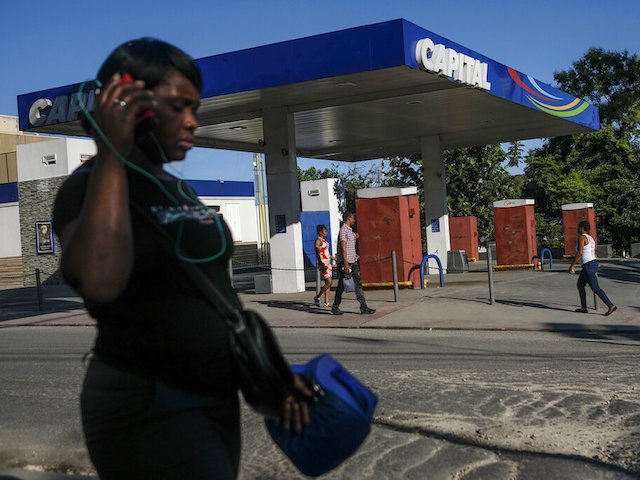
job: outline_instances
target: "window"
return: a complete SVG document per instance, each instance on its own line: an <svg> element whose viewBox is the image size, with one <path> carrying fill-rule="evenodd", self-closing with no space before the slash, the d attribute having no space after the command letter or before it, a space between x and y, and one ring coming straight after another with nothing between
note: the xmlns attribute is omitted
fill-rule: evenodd
<svg viewBox="0 0 640 480"><path fill-rule="evenodd" d="M51 165L55 165L57 160L56 154L50 154L48 155L43 155L42 160L43 164L46 166Z"/></svg>

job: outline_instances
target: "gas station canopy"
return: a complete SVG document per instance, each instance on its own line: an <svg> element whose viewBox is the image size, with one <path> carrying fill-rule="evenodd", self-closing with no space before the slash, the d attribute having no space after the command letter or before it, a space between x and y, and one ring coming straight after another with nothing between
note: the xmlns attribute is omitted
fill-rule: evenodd
<svg viewBox="0 0 640 480"><path fill-rule="evenodd" d="M420 137L438 137L444 148L461 147L588 132L599 128L599 109L584 101L407 21L400 19L197 59L205 84L199 114L200 126L196 132L196 146L255 152L264 151L263 113L269 109L285 107L294 119L297 156L340 161L358 161L420 152ZM18 96L19 130L68 135L84 135L78 120L79 110L79 83ZM87 88L81 98L91 110L94 101L93 90Z"/></svg>

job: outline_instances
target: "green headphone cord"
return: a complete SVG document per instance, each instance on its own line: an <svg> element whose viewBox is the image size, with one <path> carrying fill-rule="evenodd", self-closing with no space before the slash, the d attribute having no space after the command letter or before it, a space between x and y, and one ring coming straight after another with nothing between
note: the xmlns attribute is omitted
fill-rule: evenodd
<svg viewBox="0 0 640 480"><path fill-rule="evenodd" d="M167 189L160 180L139 166L130 161L115 148L88 110L82 95L85 86L87 82L82 82L76 95L78 103L82 112L101 139L123 164L142 175L156 185L159 189L173 204L179 207L180 203ZM211 215L214 220L221 239L221 244L220 251L210 256L203 258L195 258L189 257L183 252L181 247L184 231L184 220L181 220L178 226L178 233L175 246L175 254L181 260L190 263L205 263L213 261L219 258L225 253L227 246L226 236L218 214L207 208L207 212ZM182 186L183 180L178 178L177 187L180 194L183 198L194 205L203 206L207 207L198 200L193 198L184 191ZM162 147L153 132L149 133L157 148L164 164L169 163ZM96 85L100 88L103 84L96 79Z"/></svg>

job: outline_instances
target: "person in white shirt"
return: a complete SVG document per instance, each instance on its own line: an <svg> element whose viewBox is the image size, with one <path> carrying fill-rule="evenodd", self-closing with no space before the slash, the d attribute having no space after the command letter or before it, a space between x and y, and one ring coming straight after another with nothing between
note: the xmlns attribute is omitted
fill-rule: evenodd
<svg viewBox="0 0 640 480"><path fill-rule="evenodd" d="M575 264L580 261L582 268L577 284L580 297L581 305L575 312L588 313L587 307L585 286L588 284L595 294L599 296L603 302L607 305L608 311L603 315L608 316L618 309L611 301L599 285L597 276L598 268L598 262L595 255L596 247L595 240L588 233L590 230L590 225L588 221L581 221L578 225L578 234L580 235L576 254L569 269L570 274L575 274Z"/></svg>

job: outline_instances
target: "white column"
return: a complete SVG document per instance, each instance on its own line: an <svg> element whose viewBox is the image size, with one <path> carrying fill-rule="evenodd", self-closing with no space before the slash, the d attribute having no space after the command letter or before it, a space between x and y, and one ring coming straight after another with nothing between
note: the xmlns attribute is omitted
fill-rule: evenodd
<svg viewBox="0 0 640 480"><path fill-rule="evenodd" d="M438 136L421 137L421 151L423 163L424 198L427 254L434 254L438 256L446 274L447 262L447 253L450 248L449 226L448 215L446 185L446 176L442 146ZM434 261L430 261L428 265L434 265Z"/></svg>
<svg viewBox="0 0 640 480"><path fill-rule="evenodd" d="M275 108L263 111L263 126L265 146L265 159L270 231L270 245L273 293L289 293L305 291L305 283L300 216L300 202L299 185L297 179L297 166L294 123L293 114L289 113L286 108Z"/></svg>

